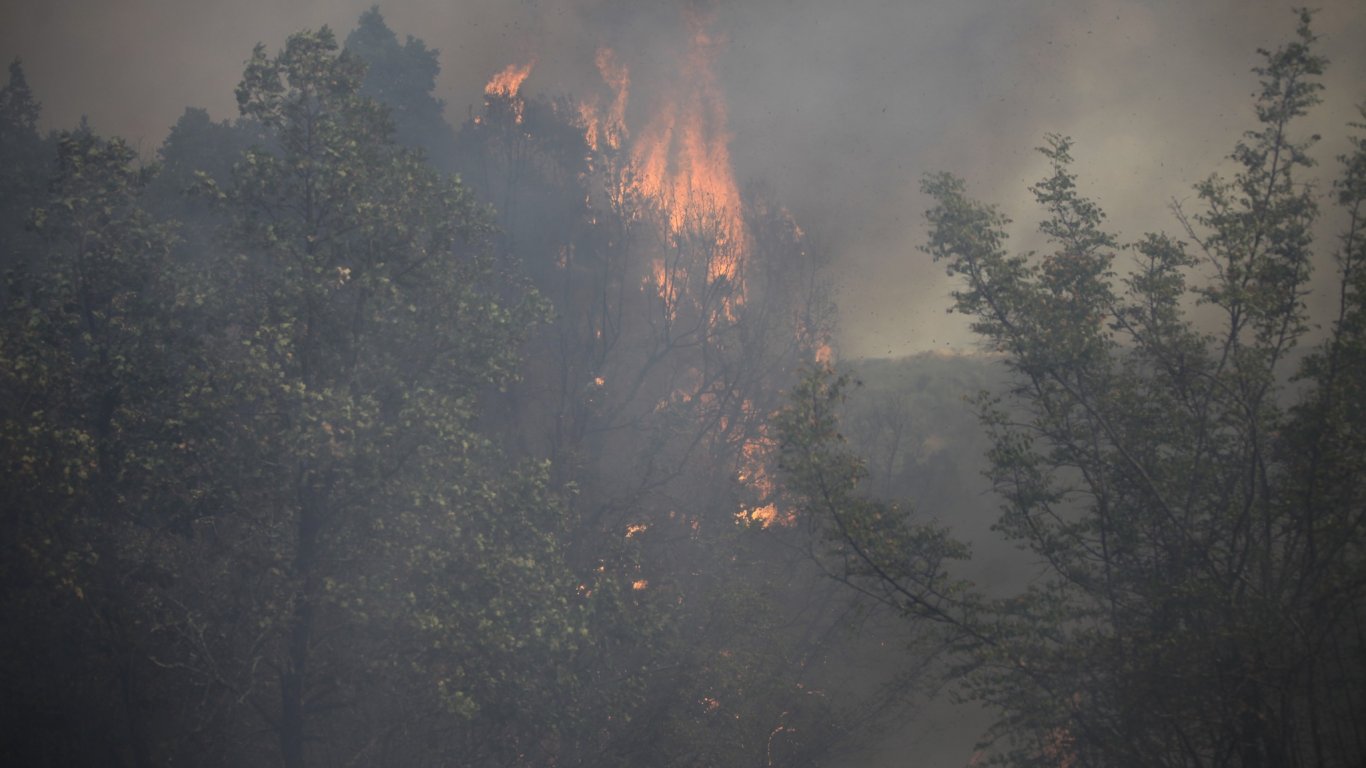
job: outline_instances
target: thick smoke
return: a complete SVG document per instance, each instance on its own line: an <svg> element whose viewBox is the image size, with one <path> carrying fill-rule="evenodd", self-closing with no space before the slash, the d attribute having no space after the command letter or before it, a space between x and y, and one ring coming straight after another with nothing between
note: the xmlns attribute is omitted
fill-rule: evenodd
<svg viewBox="0 0 1366 768"><path fill-rule="evenodd" d="M1028 212L1027 186L1042 169L1032 149L1050 131L1073 135L1084 190L1098 196L1123 238L1175 224L1165 209L1173 197L1184 197L1252 122L1250 98L1257 47L1274 47L1294 27L1289 5L1267 0L1218 0L1196 4L1163 0L1069 0L1022 4L867 0L833 5L815 0L749 0L743 3L600 0L389 0L380 9L392 27L440 49L443 70L437 86L451 123L461 122L491 73L535 57L528 91L580 95L602 88L593 60L599 45L610 45L632 70L633 109L648 109L648 95L679 74L677 56L686 43L683 7L707 5L722 43L716 69L728 99L733 156L741 179L764 178L836 258L842 282L843 353L851 357L971 345L959 319L944 314L948 281L914 247L922 240L920 174L946 168L967 177L974 193L1016 212ZM290 32L328 24L344 36L371 0L120 0L100 4L73 0L9 0L2 11L0 55L22 57L50 127L69 127L85 113L98 131L125 136L150 157L186 104L205 106L216 119L235 115L233 89L254 43L277 47ZM1331 64L1324 103L1305 129L1340 137L1366 87L1366 10L1357 0L1328 0L1315 21ZM1327 172L1340 147L1324 142L1316 154ZM1029 234L1028 220L1020 215L1019 235Z"/></svg>

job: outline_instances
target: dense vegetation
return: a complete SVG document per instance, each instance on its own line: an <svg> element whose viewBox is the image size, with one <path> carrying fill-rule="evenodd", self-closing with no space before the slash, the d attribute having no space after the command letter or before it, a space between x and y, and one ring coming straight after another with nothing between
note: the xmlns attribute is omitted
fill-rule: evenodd
<svg viewBox="0 0 1366 768"><path fill-rule="evenodd" d="M328 30L294 35L280 52L254 51L237 90L241 118L219 123L193 108L172 128L155 166L144 166L127 144L80 129L39 136L39 107L16 62L3 95L4 283L0 306L0 459L3 463L5 652L4 762L27 765L119 764L632 765L665 753L677 765L774 758L810 765L841 745L869 715L846 699L814 697L833 649L854 639L835 630L842 602L815 580L790 581L788 549L743 513L763 506L761 423L809 347L795 325L821 310L814 263L787 218L759 206L743 304L734 281L700 278L666 296L645 286L652 256L662 253L697 276L721 253L714 232L671 236L650 200L608 198L615 160L589 148L577 116L550 102L508 93L454 132L431 95L436 55L416 40L402 45L372 10L342 47ZM463 168L483 185L476 191L441 169Z"/></svg>
<svg viewBox="0 0 1366 768"><path fill-rule="evenodd" d="M220 123L189 107L150 162L87 126L41 135L40 106L16 61L0 101L0 604L9 620L0 631L0 760L10 765L805 766L852 764L943 682L997 721L992 758L1017 765L1349 765L1366 756L1362 441L1366 322L1360 206L1366 195L1366 144L1355 138L1332 199L1348 221L1337 252L1343 310L1321 339L1303 313L1320 193L1304 181L1310 143L1295 139L1294 120L1315 104L1321 70L1306 16L1295 41L1265 56L1256 128L1236 146L1237 175L1198 186L1202 209L1182 217L1184 240L1158 235L1121 248L1069 170L1071 140L1049 137L1050 176L1035 187L1051 255L1007 253L1003 217L949 175L929 176L931 253L964 281L955 308L973 317L989 354L858 363L858 387L826 365L835 313L825 257L762 185L745 189L741 226L707 200L665 201L641 192L630 153L593 135L570 102L490 89L482 109L452 128L433 94L438 56L419 39L401 42L372 9L342 43L325 28L252 53L236 91L240 116ZM1000 538L988 533L986 508L1001 503ZM985 432L962 402L977 391Z"/></svg>
<svg viewBox="0 0 1366 768"><path fill-rule="evenodd" d="M965 694L999 713L995 734L1008 737L997 759L1015 765L1323 766L1359 764L1366 756L1363 697L1366 686L1366 554L1361 397L1366 286L1362 281L1366 141L1354 137L1330 198L1345 226L1335 251L1342 307L1321 341L1311 335L1305 305L1310 268L1329 254L1313 249L1320 194L1305 178L1314 138L1297 138L1295 120L1317 103L1323 69L1305 11L1294 41L1264 54L1255 106L1259 124L1234 147L1234 177L1212 176L1198 185L1199 211L1177 211L1183 238L1154 234L1124 248L1103 227L1103 211L1078 193L1067 138L1052 135L1041 150L1053 172L1031 189L1046 217L1038 227L1052 251L1017 255L1007 252L1004 215L967 197L964 182L946 173L927 177L923 186L934 201L926 250L962 280L955 303L1011 372L1008 393L979 399L991 440L988 476L1003 505L997 530L1022 545L1039 565L1023 590L989 599L947 565L967 553L943 528L913 521L856 487L865 470L834 433L843 381L819 370L804 382L781 419L791 482L806 508L823 510L834 572L913 618L941 625L962 661ZM1297 363L1291 350L1308 339L1314 348Z"/></svg>

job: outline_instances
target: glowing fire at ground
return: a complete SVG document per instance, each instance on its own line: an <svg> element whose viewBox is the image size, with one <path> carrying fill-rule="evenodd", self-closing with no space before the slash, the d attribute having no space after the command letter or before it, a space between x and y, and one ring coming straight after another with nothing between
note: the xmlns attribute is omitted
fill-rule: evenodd
<svg viewBox="0 0 1366 768"><path fill-rule="evenodd" d="M735 516L738 523L768 528L774 525L786 526L795 523L795 516L789 511L781 511L776 503L771 500L777 488L767 470L768 459L777 446L768 435L765 426L761 424L759 436L745 441L741 448L741 464L737 477L740 482L755 492L761 503L756 506L742 506Z"/></svg>

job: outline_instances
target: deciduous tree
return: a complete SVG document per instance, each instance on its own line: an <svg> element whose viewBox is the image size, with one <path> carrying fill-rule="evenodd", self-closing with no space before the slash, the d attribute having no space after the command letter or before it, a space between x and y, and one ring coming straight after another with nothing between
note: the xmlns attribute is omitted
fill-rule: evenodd
<svg viewBox="0 0 1366 768"><path fill-rule="evenodd" d="M989 347L1003 355L1014 381L1004 398L982 400L982 415L993 439L989 476L1003 503L998 529L1036 557L1040 572L1019 595L999 602L956 592L935 565L944 545L856 493L851 484L863 470L837 446L825 401L833 395L828 381L817 376L799 391L784 421L793 489L826 519L838 551L852 553L845 576L962 639L968 694L997 708L1008 747L998 759L1019 765L1350 765L1363 760L1362 704L1366 686L1361 617L1366 608L1362 481L1366 459L1358 435L1360 374L1362 141L1356 138L1335 198L1347 221L1339 251L1342 313L1300 369L1290 351L1311 336L1305 307L1319 197L1309 178L1311 139L1297 139L1295 120L1317 103L1323 66L1304 11L1294 40L1264 56L1256 102L1258 125L1235 146L1233 178L1211 177L1197 186L1199 212L1178 212L1183 237L1151 235L1125 249L1104 227L1104 212L1077 191L1069 138L1051 135L1041 151L1053 169L1032 191L1047 216L1039 228L1049 252L1017 255L1007 249L1005 215L968 197L963 181L947 174L929 176L923 188L934 199L927 250L961 281L954 301Z"/></svg>

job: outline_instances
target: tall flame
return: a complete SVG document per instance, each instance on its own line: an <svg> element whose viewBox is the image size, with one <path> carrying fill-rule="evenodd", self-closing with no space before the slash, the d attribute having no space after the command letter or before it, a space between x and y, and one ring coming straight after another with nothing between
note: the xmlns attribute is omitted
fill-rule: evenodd
<svg viewBox="0 0 1366 768"><path fill-rule="evenodd" d="M690 37L689 47L671 95L654 115L632 146L636 191L659 202L667 214L672 234L678 234L691 227L701 227L715 234L719 252L709 269L709 278L736 278L745 239L739 188L733 173L728 143L727 110L711 64L719 44L709 32L706 19L694 13L689 17Z"/></svg>
<svg viewBox="0 0 1366 768"><path fill-rule="evenodd" d="M615 55L611 49L603 47L598 50L595 62L603 79L613 91L613 101L603 122L603 136L607 146L619 150L626 135L625 116L629 92L629 73L626 67L616 60Z"/></svg>
<svg viewBox="0 0 1366 768"><path fill-rule="evenodd" d="M625 123L625 114L628 100L630 79L628 69L616 59L614 52L610 48L602 47L597 50L595 62L602 79L613 91L612 104L604 114L600 111L598 98L592 98L579 104L578 109L584 126L586 143L594 153L603 149L620 150L627 133Z"/></svg>
<svg viewBox="0 0 1366 768"><path fill-rule="evenodd" d="M522 125L524 118L525 100L521 97L520 92L522 86L536 63L534 59L523 65L510 65L500 72L494 75L485 87L485 95L487 100L500 99L510 103L512 107L515 124Z"/></svg>
<svg viewBox="0 0 1366 768"><path fill-rule="evenodd" d="M494 75L486 85L484 91L487 97L512 98L518 94L523 83L527 79L535 64L534 59L523 65L510 65L500 72Z"/></svg>
<svg viewBox="0 0 1366 768"><path fill-rule="evenodd" d="M675 307L693 293L704 294L719 280L729 284L718 304L708 309L707 323L734 322L745 298L743 267L753 244L744 224L741 195L731 163L727 108L713 65L721 43L710 31L708 14L695 8L687 13L688 40L675 77L653 95L659 97L642 129L632 134L626 122L631 79L628 69L610 48L599 48L594 59L599 74L611 93L611 100L592 96L576 105L586 147L595 155L603 151L625 162L609 166L613 195L628 193L644 198L661 214L663 234L670 246L691 242L702 244L705 263L653 254L641 288L659 293L669 318L675 317ZM742 505L734 517L742 524L764 527L793 524L793 513L779 509L773 480L767 471L777 446L761 427L757 434L740 440L735 478L753 494L751 503ZM519 124L525 102L519 92L535 61L508 67L491 79L485 89L487 99L508 101ZM687 402L694 398L705 408L707 394L685 386L673 396ZM829 347L821 344L814 353L818 359L828 359ZM743 408L747 420L758 417L747 400ZM628 539L645 529L643 525L627 528ZM631 587L643 591L649 582L640 578Z"/></svg>

